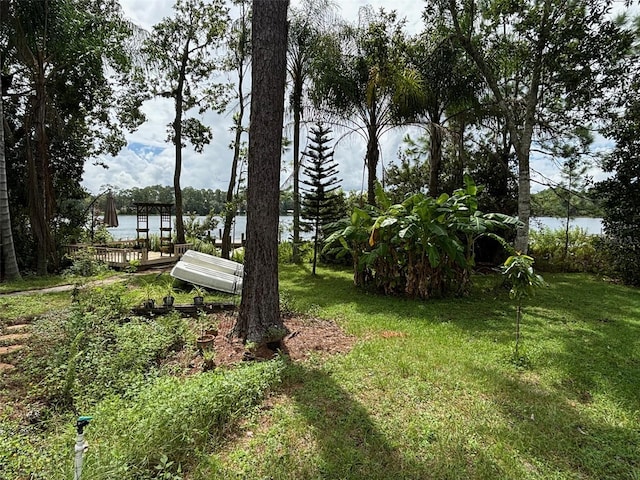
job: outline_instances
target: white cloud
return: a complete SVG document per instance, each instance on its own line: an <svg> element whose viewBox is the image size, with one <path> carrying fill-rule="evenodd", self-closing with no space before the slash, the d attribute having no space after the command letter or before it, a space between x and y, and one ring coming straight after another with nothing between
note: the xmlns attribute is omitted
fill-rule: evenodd
<svg viewBox="0 0 640 480"><path fill-rule="evenodd" d="M136 132L127 135L128 145L114 158L103 158L99 159L110 166L108 170L87 164L83 184L90 192L97 193L106 184L124 189L158 184L173 185L174 149L172 144L166 142L167 126L173 119L173 106L171 101L166 99L155 99L144 104L144 111L148 119ZM229 131L232 121L230 113L223 114L207 113L200 119L214 130L213 142L199 155L189 146L183 149L183 166L181 178L181 186L227 190L232 153L228 146L233 136ZM359 135L353 134L338 143L334 157L339 163L343 189L360 191L366 183L366 173L364 169L365 143ZM416 33L422 29L421 14L425 3L417 0L338 0L339 14L346 19L356 22L359 8L368 4L375 9L382 7L388 10L395 9L400 15L407 18L407 32ZM138 25L148 30L163 18L172 15L173 0L120 0L125 15ZM399 145L406 130L396 130L385 134L381 143L381 160L377 177L381 179L381 167L386 167L396 158ZM546 177L559 180L559 169L549 161L532 158L532 166ZM283 154L282 164L283 170L282 183L291 172L291 152ZM604 176L600 170L594 168L593 175L597 180ZM598 146L606 149L610 148L610 143L603 141ZM306 141L306 133L302 133L302 149ZM536 191L544 187L533 184L532 189ZM299 0L292 0L292 7L300 4ZM334 138L338 139L341 132L334 132ZM244 88L249 89L249 81Z"/></svg>

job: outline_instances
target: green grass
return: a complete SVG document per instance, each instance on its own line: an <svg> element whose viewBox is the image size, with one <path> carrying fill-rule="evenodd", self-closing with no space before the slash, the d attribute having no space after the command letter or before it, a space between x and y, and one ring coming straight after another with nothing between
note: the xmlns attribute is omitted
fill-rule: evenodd
<svg viewBox="0 0 640 480"><path fill-rule="evenodd" d="M515 308L497 276L474 277L475 287L470 297L424 301L383 297L354 289L350 272L322 268L314 279L306 268L282 265L280 289L287 308L334 320L359 340L349 354L278 366L271 381L252 367L220 379L199 376L178 381L160 377L122 397L110 397L95 404L96 422L86 431L91 447L86 478L150 478L150 471L165 474L165 478L192 480L261 478L301 479L640 479L640 292L587 275L545 274L549 286L524 303L522 348L527 362L513 363ZM69 471L72 415L68 412L54 415L36 426L17 425L10 411L0 420L0 479L16 477L3 476L2 454L12 459L10 473L36 471L32 478L67 478ZM4 298L6 318L38 314L70 300L67 294ZM134 304L148 282L160 300L164 279L150 276L131 281L137 287L122 296L124 304ZM144 329L149 348L155 344L155 329L135 321L122 327ZM257 411L253 406L270 386L276 389L266 408ZM210 395L218 395L209 380L230 394L211 401ZM178 302L190 301L189 291L178 293ZM13 300L26 299L33 303L22 307ZM97 288L92 295L109 295ZM115 474L119 466L129 472Z"/></svg>
<svg viewBox="0 0 640 480"><path fill-rule="evenodd" d="M497 277L476 278L476 289L469 298L422 301L386 298L354 290L349 273L322 269L318 279L292 267L282 267L281 289L297 309L335 320L361 340L349 355L289 367L287 386L269 413L246 426L252 435L213 454L195 478L363 479L520 478L640 478L640 394L640 294L638 290L612 285L587 275L547 275L549 286L526 304L523 322L523 343L528 361L528 368L519 368L512 363L515 311ZM390 330L403 336L381 335Z"/></svg>

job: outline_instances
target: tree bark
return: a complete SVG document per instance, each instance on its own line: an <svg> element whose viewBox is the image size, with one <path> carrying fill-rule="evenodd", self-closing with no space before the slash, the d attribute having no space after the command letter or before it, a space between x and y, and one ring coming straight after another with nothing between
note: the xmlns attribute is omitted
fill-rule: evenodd
<svg viewBox="0 0 640 480"><path fill-rule="evenodd" d="M442 159L442 136L441 129L432 116L432 120L429 124L430 146L430 166L429 189L429 195L434 198L436 198L440 192L440 174Z"/></svg>
<svg viewBox="0 0 640 480"><path fill-rule="evenodd" d="M281 340L285 331L279 310L278 273L278 218L279 182L286 68L287 16L288 0L254 0L252 23L253 44L252 57L252 98L250 121L248 167L247 223L243 293L237 322L233 332L244 341L259 344Z"/></svg>
<svg viewBox="0 0 640 480"><path fill-rule="evenodd" d="M300 254L299 250L300 242L300 204L301 200L300 191L300 127L301 122L303 77L301 73L302 67L298 68L298 75L294 78L293 101L294 126L293 139L293 256L292 261L297 264L300 260Z"/></svg>
<svg viewBox="0 0 640 480"><path fill-rule="evenodd" d="M375 192L375 187L377 179L377 167L379 160L379 152L377 132L376 124L372 123L368 128L368 139L366 157L366 163L368 172L367 191L367 203L371 205L376 205Z"/></svg>
<svg viewBox="0 0 640 480"><path fill-rule="evenodd" d="M5 277L8 280L17 280L21 278L17 263L17 260L14 246L11 221L6 174L6 164L4 134L4 117L2 95L2 79L0 74L0 236L2 251L2 259Z"/></svg>
<svg viewBox="0 0 640 480"><path fill-rule="evenodd" d="M175 102L174 137L175 155L174 186L175 207L176 221L176 240L178 244L186 244L184 228L182 194L180 182L182 163L182 126L183 104L183 91L186 74L186 68L189 58L189 40L186 41L181 61L181 67L177 86L174 94Z"/></svg>
<svg viewBox="0 0 640 480"><path fill-rule="evenodd" d="M49 170L48 146L49 144L46 129L46 114L47 110L46 99L46 80L44 53L40 51L33 58L36 69L34 85L34 93L31 99L32 106L26 114L27 145L26 149L28 170L29 200L29 211L32 230L36 246L36 269L38 275L43 276L48 273L48 259L54 255L55 249L50 229L50 220L53 214L54 207L52 180ZM33 130L33 140L30 138Z"/></svg>

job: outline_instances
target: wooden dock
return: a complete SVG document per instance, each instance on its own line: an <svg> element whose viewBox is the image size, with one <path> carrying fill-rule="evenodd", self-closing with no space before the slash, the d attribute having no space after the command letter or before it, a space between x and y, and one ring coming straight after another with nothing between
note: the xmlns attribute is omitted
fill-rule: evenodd
<svg viewBox="0 0 640 480"><path fill-rule="evenodd" d="M117 242L119 246L80 244L66 245L67 254L71 258L78 255L82 252L89 252L95 259L103 262L112 268L120 269L124 269L134 265L140 269L156 267L170 266L178 262L181 257L191 246L190 244L178 244L174 245L172 250L166 248L162 252L151 251L146 248L136 248L133 246L127 246L126 242Z"/></svg>

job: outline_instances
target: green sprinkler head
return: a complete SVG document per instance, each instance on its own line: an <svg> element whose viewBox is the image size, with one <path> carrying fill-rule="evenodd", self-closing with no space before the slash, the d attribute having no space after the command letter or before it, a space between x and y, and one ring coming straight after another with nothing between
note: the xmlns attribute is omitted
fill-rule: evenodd
<svg viewBox="0 0 640 480"><path fill-rule="evenodd" d="M85 427L89 424L93 417L89 416L81 416L79 417L78 417L76 425L78 435L79 434L83 434L83 431Z"/></svg>

